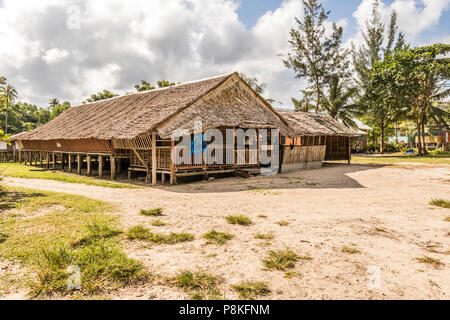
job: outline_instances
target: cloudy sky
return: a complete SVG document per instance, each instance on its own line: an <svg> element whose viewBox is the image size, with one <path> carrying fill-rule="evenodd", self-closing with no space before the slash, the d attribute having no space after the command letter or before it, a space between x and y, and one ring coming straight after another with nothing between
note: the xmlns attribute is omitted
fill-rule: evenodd
<svg viewBox="0 0 450 320"><path fill-rule="evenodd" d="M77 104L92 93L105 89L120 93L134 91L133 86L142 79L154 83L160 79L182 82L238 71L257 77L268 86L265 96L279 101L277 107L291 107L290 97L300 97L299 91L305 84L296 79L291 71L284 67L281 55L288 52L288 34L295 17L302 17L302 0L68 0L0 0L0 75L7 77L18 90L20 100L46 106L49 99L54 97ZM419 45L440 42L450 43L450 0L382 0L383 19L388 20L390 8L398 10L400 29L412 45ZM371 0L324 0L324 7L332 11L330 18L345 27L345 40L347 44L361 41L359 31L370 13Z"/></svg>

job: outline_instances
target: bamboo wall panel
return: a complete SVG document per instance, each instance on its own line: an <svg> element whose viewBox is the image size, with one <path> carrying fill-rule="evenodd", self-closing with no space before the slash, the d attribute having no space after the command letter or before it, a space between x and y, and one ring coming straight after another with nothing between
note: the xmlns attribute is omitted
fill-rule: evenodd
<svg viewBox="0 0 450 320"><path fill-rule="evenodd" d="M20 143L25 150L41 151L70 152L104 152L108 153L112 151L108 140L90 139L77 139L75 140L28 140L20 141Z"/></svg>
<svg viewBox="0 0 450 320"><path fill-rule="evenodd" d="M291 148L286 148L284 155L283 164L293 164L297 163L316 162L320 162L325 160L326 146L303 146Z"/></svg>

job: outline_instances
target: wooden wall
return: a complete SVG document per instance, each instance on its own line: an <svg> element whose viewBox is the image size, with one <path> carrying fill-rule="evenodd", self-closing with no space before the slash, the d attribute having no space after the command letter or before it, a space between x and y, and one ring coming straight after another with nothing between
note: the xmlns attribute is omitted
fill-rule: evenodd
<svg viewBox="0 0 450 320"><path fill-rule="evenodd" d="M25 150L40 151L70 152L82 152L93 153L98 152L107 153L111 153L112 151L111 145L109 140L89 139L79 139L75 140L29 140L19 141L20 148Z"/></svg>

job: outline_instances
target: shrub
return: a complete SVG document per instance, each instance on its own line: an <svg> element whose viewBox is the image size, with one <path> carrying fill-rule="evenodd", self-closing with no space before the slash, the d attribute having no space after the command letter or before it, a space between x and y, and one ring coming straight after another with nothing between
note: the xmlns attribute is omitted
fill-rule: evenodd
<svg viewBox="0 0 450 320"><path fill-rule="evenodd" d="M241 282L240 284L234 285L231 287L244 299L253 299L259 296L266 296L270 294L271 292L266 282L257 282L247 281L245 282Z"/></svg>
<svg viewBox="0 0 450 320"><path fill-rule="evenodd" d="M144 210L140 210L140 214L146 216L162 216L162 208L154 208L156 209Z"/></svg>
<svg viewBox="0 0 450 320"><path fill-rule="evenodd" d="M246 225L251 225L252 223L252 222L248 217L241 215L237 216L227 216L226 219L230 224Z"/></svg>
<svg viewBox="0 0 450 320"><path fill-rule="evenodd" d="M299 260L299 256L291 250L278 250L269 252L269 256L263 261L267 269L272 270L284 270L290 268L294 268L295 262Z"/></svg>
<svg viewBox="0 0 450 320"><path fill-rule="evenodd" d="M214 230L211 230L211 231L207 233L202 237L208 240L208 243L213 243L213 242L219 245L223 245L224 244L228 241L232 239L233 239L234 236L231 234L222 232L218 232Z"/></svg>

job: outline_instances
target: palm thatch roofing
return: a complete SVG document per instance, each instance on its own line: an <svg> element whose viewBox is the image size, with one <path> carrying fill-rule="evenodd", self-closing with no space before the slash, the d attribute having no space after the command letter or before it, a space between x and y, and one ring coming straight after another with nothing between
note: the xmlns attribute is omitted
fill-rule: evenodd
<svg viewBox="0 0 450 320"><path fill-rule="evenodd" d="M288 110L277 110L280 115L285 119L286 119L290 127L295 133L296 136L341 136L354 137L359 135L357 132L334 119L330 116L326 114L320 114Z"/></svg>
<svg viewBox="0 0 450 320"><path fill-rule="evenodd" d="M165 88L130 94L96 102L72 107L53 120L31 131L21 133L14 136L10 140L43 140L100 139L104 140L117 139L132 139L143 134L156 131L162 138L168 138L175 129L187 129L193 132L193 122L202 121L203 129L224 127L261 128L278 128L283 134L292 135L292 130L288 127L286 122L267 101L255 92L239 77L238 73L234 73Z"/></svg>

